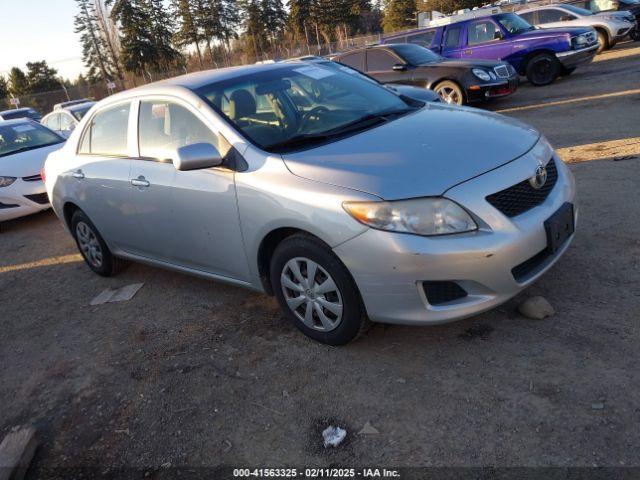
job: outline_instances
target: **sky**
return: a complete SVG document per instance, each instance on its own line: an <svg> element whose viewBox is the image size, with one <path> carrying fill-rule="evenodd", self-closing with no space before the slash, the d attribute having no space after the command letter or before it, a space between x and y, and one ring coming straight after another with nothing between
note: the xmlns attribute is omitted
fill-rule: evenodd
<svg viewBox="0 0 640 480"><path fill-rule="evenodd" d="M78 35L74 34L74 17L76 13L76 4L74 0L0 0L0 74L7 75L14 65L24 69L27 62L45 60L52 67L58 70L59 75L74 80L84 69L81 58L81 48Z"/></svg>

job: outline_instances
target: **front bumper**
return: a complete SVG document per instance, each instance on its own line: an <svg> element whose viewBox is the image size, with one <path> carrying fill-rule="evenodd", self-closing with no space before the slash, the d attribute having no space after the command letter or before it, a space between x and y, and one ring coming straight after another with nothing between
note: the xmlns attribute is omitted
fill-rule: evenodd
<svg viewBox="0 0 640 480"><path fill-rule="evenodd" d="M7 187L0 188L0 221L6 221L35 213L50 208L50 204L46 198L46 190L43 181L28 181L18 178L14 183Z"/></svg>
<svg viewBox="0 0 640 480"><path fill-rule="evenodd" d="M563 66L567 68L571 68L583 64L591 62L597 53L598 44L575 50L569 50L564 52L556 53L556 56Z"/></svg>
<svg viewBox="0 0 640 480"><path fill-rule="evenodd" d="M467 98L469 103L484 101L488 99L505 97L511 95L517 90L519 81L517 74L507 79L483 84L474 84L467 88L466 92Z"/></svg>
<svg viewBox="0 0 640 480"><path fill-rule="evenodd" d="M565 252L574 236L566 241L558 252L547 257L524 277L515 278L512 270L545 249L548 241L543 223L566 202L574 203L575 185L572 175L559 158L555 156L558 172L558 181L544 203L516 217L508 218L486 201L486 196L520 182L530 176L540 160L547 162L553 153L545 142L540 142L533 150L511 163L446 191L445 196L464 206L475 216L480 228L474 233L435 237L423 237L379 231L371 229L333 249L351 272L358 286L369 317L372 321L407 324L435 324L457 320L486 311L506 301L524 289L548 270ZM467 296L444 304L430 305L422 286L426 282L455 282L467 292Z"/></svg>

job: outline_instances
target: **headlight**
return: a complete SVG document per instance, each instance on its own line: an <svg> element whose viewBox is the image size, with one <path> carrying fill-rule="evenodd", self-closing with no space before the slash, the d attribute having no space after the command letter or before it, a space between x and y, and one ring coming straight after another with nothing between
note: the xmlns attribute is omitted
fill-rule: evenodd
<svg viewBox="0 0 640 480"><path fill-rule="evenodd" d="M0 176L0 188L3 187L7 187L11 185L16 179L16 177Z"/></svg>
<svg viewBox="0 0 640 480"><path fill-rule="evenodd" d="M575 46L582 46L587 44L588 43L588 39L586 35L581 35L574 37Z"/></svg>
<svg viewBox="0 0 640 480"><path fill-rule="evenodd" d="M467 212L457 204L450 200L440 197L429 197L416 199L385 202L344 202L343 206L350 215L360 222L375 229L421 235L441 235L466 232L477 230L477 225Z"/></svg>
<svg viewBox="0 0 640 480"><path fill-rule="evenodd" d="M492 79L491 78L488 72L482 69L477 68L473 68L475 69L472 69L472 73L478 78L484 81L489 81Z"/></svg>

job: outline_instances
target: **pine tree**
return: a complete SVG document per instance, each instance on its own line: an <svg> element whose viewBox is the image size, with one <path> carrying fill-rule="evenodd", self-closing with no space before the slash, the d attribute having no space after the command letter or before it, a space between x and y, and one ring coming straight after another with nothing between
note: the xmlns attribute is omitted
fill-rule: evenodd
<svg viewBox="0 0 640 480"><path fill-rule="evenodd" d="M389 0L385 6L383 20L383 28L385 32L391 32L412 27L416 25L415 17L416 5L414 0Z"/></svg>
<svg viewBox="0 0 640 480"><path fill-rule="evenodd" d="M94 5L90 0L76 0L79 8L79 11L74 20L75 28L75 33L80 34L80 39L82 47L82 58L84 63L88 70L88 76L92 81L101 80L106 82L111 80L113 76L112 71L112 63L107 56L106 51L107 48L103 37L100 33L96 20L96 13Z"/></svg>
<svg viewBox="0 0 640 480"><path fill-rule="evenodd" d="M125 70L138 74L143 74L157 64L158 57L149 26L149 20L144 9L139 0L114 0L111 16L120 27L120 55ZM108 1L107 6L112 2Z"/></svg>
<svg viewBox="0 0 640 480"><path fill-rule="evenodd" d="M3 99L9 96L9 88L8 83L4 76L0 75L0 99Z"/></svg>
<svg viewBox="0 0 640 480"><path fill-rule="evenodd" d="M198 27L196 13L192 4L192 0L172 0L172 6L173 14L178 20L178 27L174 35L174 41L177 46L183 48L192 44L195 46L199 62L201 69L203 66L203 60L199 42L203 39Z"/></svg>
<svg viewBox="0 0 640 480"><path fill-rule="evenodd" d="M61 86L60 81L57 77L57 70L52 68L44 61L32 62L27 62L27 71L26 78L28 85L28 89L29 93L36 93L47 92L60 89Z"/></svg>
<svg viewBox="0 0 640 480"><path fill-rule="evenodd" d="M313 0L289 0L288 5L289 10L288 27L292 32L295 39L299 41L304 41L308 44L308 29L306 28L306 23L310 21Z"/></svg>
<svg viewBox="0 0 640 480"><path fill-rule="evenodd" d="M267 33L265 30L260 0L242 0L241 4L242 18L242 24L244 32L245 46L245 52L256 59L262 58L264 50L267 46Z"/></svg>
<svg viewBox="0 0 640 480"><path fill-rule="evenodd" d="M13 67L10 72L8 81L9 87L9 93L15 96L23 95L29 93L29 86L27 78L25 74L21 69L17 67Z"/></svg>
<svg viewBox="0 0 640 480"><path fill-rule="evenodd" d="M163 0L140 0L142 9L146 13L148 22L148 30L150 34L153 47L155 70L167 70L176 65L181 59L181 54L172 46L172 40L174 33L171 27L173 23L165 6Z"/></svg>

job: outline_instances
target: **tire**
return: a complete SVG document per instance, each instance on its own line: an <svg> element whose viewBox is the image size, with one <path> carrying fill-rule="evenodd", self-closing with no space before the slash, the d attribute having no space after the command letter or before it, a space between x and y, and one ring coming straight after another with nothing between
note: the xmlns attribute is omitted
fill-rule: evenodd
<svg viewBox="0 0 640 480"><path fill-rule="evenodd" d="M126 265L126 262L113 256L111 252L97 229L85 213L80 210L76 210L71 217L71 231L80 252L89 268L97 274L106 277L114 275Z"/></svg>
<svg viewBox="0 0 640 480"><path fill-rule="evenodd" d="M302 234L297 234L283 240L276 248L271 259L270 268L270 279L273 290L285 316L301 331L309 337L319 342L334 346L343 345L353 340L363 332L368 322L365 317L361 299L355 283L347 269L327 246L316 238ZM315 274L310 285L307 276L313 268Z"/></svg>
<svg viewBox="0 0 640 480"><path fill-rule="evenodd" d="M462 89L457 83L452 81L447 80L439 83L434 87L434 91L440 96L442 102L454 105L465 105L465 98L464 93Z"/></svg>
<svg viewBox="0 0 640 480"><path fill-rule="evenodd" d="M561 75L564 76L568 76L572 74L575 71L576 67L573 67L569 68L563 67L561 71Z"/></svg>
<svg viewBox="0 0 640 480"><path fill-rule="evenodd" d="M634 40L635 41L639 41L640 39L640 26L637 26L629 35L630 39Z"/></svg>
<svg viewBox="0 0 640 480"><path fill-rule="evenodd" d="M548 53L541 53L532 57L527 63L525 71L526 72L526 76L530 83L535 86L544 86L550 84L560 75L561 65L555 56Z"/></svg>
<svg viewBox="0 0 640 480"><path fill-rule="evenodd" d="M603 32L599 30L596 31L599 45L597 50L597 54L599 54L606 50L610 48L607 35Z"/></svg>

